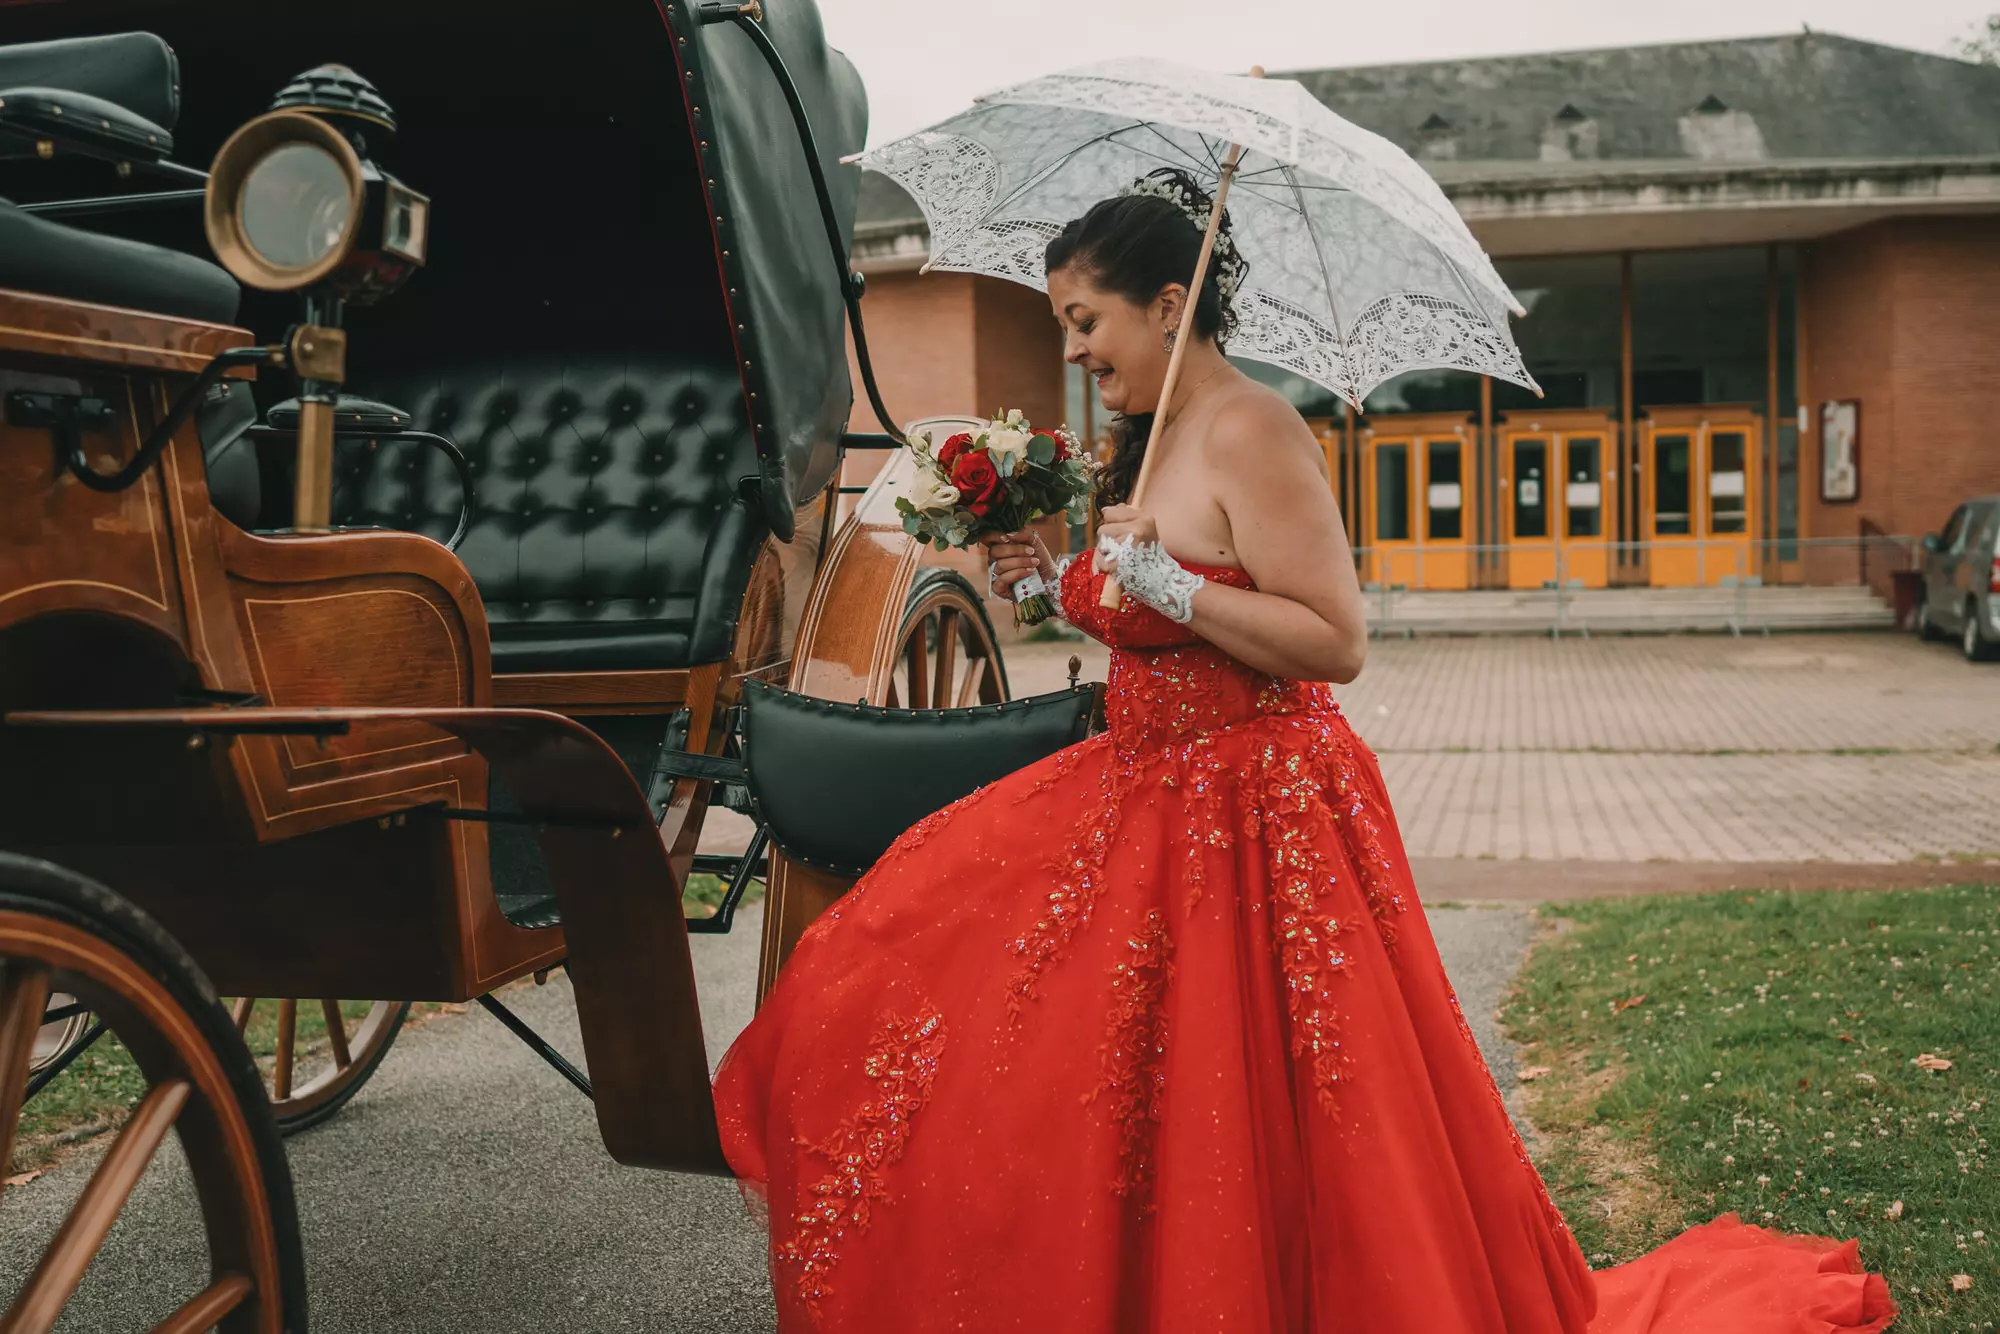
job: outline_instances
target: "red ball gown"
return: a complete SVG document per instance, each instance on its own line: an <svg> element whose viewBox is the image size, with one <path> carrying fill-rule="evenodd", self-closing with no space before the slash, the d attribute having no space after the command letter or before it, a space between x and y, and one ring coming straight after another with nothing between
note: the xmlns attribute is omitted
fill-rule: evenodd
<svg viewBox="0 0 2000 1334"><path fill-rule="evenodd" d="M1718 1220L1631 1264L1593 1275L1526 1155L1448 982L1417 898L1377 764L1321 685L1270 678L1129 599L1117 613L1098 609L1101 579L1079 560L1061 586L1067 619L1112 646L1107 732L979 791L910 829L855 889L807 931L765 1005L722 1063L715 1090L730 1165L767 1202L780 1330L888 1334L954 1331L1177 1334L1829 1334L1884 1329L1895 1312L1881 1278L1860 1272L1854 1248ZM1202 569L1211 580L1248 586L1240 571Z"/></svg>

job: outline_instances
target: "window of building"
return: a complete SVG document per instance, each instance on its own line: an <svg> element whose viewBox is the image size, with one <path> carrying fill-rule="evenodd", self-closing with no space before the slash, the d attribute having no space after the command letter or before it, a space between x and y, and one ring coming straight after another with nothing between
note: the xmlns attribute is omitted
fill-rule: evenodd
<svg viewBox="0 0 2000 1334"><path fill-rule="evenodd" d="M1639 253L1632 258L1634 400L1637 408L1724 403L1762 405L1767 401L1768 288L1767 249L1762 246Z"/></svg>

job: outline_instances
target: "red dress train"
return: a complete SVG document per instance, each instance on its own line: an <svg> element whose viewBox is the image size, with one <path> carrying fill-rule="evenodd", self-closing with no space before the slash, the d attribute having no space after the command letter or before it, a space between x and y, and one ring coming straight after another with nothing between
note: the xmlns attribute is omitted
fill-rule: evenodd
<svg viewBox="0 0 2000 1334"><path fill-rule="evenodd" d="M1113 646L1109 732L979 791L912 828L848 896L809 929L766 1004L724 1060L715 1089L730 1164L766 1201L782 1331L1025 1331L1103 1334L1844 1334L1884 1329L1895 1313L1881 1278L1861 1273L1854 1248L1718 1220L1633 1263L1593 1276L1525 1153L1453 995L1420 908L1377 766L1322 686L1268 678L1141 606L1099 611L1100 580L1078 561L1061 590L1069 619ZM1205 570L1212 579L1247 584L1239 571Z"/></svg>

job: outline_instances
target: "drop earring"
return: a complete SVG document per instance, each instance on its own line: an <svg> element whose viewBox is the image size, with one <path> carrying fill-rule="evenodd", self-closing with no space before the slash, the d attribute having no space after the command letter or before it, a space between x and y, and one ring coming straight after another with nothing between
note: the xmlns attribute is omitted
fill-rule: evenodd
<svg viewBox="0 0 2000 1334"><path fill-rule="evenodd" d="M1173 352L1177 339L1178 332L1177 328L1170 328L1165 331L1163 342L1163 348L1170 356Z"/></svg>

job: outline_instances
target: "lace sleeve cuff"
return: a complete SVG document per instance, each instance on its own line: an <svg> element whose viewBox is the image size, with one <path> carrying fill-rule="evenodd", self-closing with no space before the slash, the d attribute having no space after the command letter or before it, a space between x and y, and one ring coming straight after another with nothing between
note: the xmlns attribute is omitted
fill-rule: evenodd
<svg viewBox="0 0 2000 1334"><path fill-rule="evenodd" d="M1115 573L1121 587L1132 597L1180 624L1191 622L1193 596L1207 583L1203 577L1184 568L1157 542L1139 542L1129 536L1116 540L1105 537L1101 543L1102 552L1115 563Z"/></svg>

